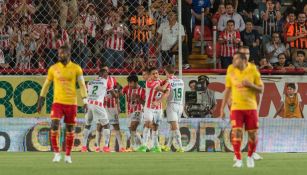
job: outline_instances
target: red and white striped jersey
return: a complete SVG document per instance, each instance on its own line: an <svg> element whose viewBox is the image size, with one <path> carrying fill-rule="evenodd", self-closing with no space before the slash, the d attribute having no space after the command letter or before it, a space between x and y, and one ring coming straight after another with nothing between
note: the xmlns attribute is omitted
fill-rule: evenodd
<svg viewBox="0 0 307 175"><path fill-rule="evenodd" d="M86 14L85 16L84 14L85 25L88 31L88 35L92 37L96 37L96 29L98 21L99 20L97 16L95 15Z"/></svg>
<svg viewBox="0 0 307 175"><path fill-rule="evenodd" d="M113 30L112 35L108 36L108 37L105 44L107 46L105 47L113 50L122 51L124 50L124 32L123 27L125 27L126 26L120 27L118 27L115 29L112 28L114 27L110 24L106 24L104 28L104 32L111 29L114 29Z"/></svg>
<svg viewBox="0 0 307 175"><path fill-rule="evenodd" d="M162 92L157 91L156 88L161 85L162 81L160 80L148 80L150 81L146 81L146 96L145 107L149 108L150 109L162 109L162 103L155 105L153 103L160 99L162 96Z"/></svg>
<svg viewBox="0 0 307 175"><path fill-rule="evenodd" d="M145 89L139 86L138 87L134 89L127 85L122 90L122 92L126 97L127 106L128 110L127 109L128 114L130 114L134 112L141 112L143 109L143 105L142 105L140 100L136 99L135 96L140 96L138 97L142 100L145 100Z"/></svg>
<svg viewBox="0 0 307 175"><path fill-rule="evenodd" d="M107 94L104 99L104 107L107 108L113 108L117 107L117 98L112 97L111 95L107 93ZM110 76L108 76L108 82L107 80L108 86L109 87L112 89L113 89L117 86L117 82L115 78Z"/></svg>
<svg viewBox="0 0 307 175"><path fill-rule="evenodd" d="M76 41L79 41L86 45L87 45L87 33L86 29L82 28L74 28L72 31L72 39Z"/></svg>
<svg viewBox="0 0 307 175"><path fill-rule="evenodd" d="M229 32L225 30L224 32L221 32L219 37L223 39L224 41L224 42L221 47L221 56L226 57L232 57L237 51L239 47L239 44L237 44L233 41L241 41L240 37L240 33L236 31L230 32Z"/></svg>
<svg viewBox="0 0 307 175"><path fill-rule="evenodd" d="M28 26L26 29L22 29L18 30L17 34L17 38L18 42L21 42L25 34L27 34L31 36L36 40L38 40L40 37L40 33L35 30L34 29L32 26Z"/></svg>
<svg viewBox="0 0 307 175"><path fill-rule="evenodd" d="M48 27L45 31L45 39L46 47L50 49L56 49L60 47L66 43L69 43L69 37L67 31L63 29L61 31L62 33L61 38L57 38L57 31Z"/></svg>
<svg viewBox="0 0 307 175"><path fill-rule="evenodd" d="M0 30L0 49L5 50L11 49L10 48L10 39L13 34L13 31L11 27L9 26L5 26L1 29Z"/></svg>

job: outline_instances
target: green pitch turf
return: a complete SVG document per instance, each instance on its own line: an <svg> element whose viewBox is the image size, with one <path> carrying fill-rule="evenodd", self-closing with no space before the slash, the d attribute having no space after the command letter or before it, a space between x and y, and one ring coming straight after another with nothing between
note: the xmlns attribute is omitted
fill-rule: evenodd
<svg viewBox="0 0 307 175"><path fill-rule="evenodd" d="M237 169L232 168L232 163L233 154L229 153L110 153L106 154L102 153L72 153L73 164L65 164L63 161L59 163L52 163L53 153L47 153L30 152L24 153L14 153L0 152L0 175L83 175L111 175L115 174L130 175L194 175L251 175L307 175L307 154L300 153L270 154L261 154L265 159L256 162L256 168L252 169L246 168L246 163L244 158L245 168Z"/></svg>

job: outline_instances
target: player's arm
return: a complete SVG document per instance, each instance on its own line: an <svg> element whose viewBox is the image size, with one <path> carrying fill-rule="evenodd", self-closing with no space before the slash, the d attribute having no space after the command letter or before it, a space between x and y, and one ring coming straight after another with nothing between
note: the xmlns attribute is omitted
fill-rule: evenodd
<svg viewBox="0 0 307 175"><path fill-rule="evenodd" d="M229 99L230 101L231 89L230 87L226 87L224 92L224 96L221 107L220 112L220 116L221 118L225 118L225 113L224 111L226 104L227 106Z"/></svg>
<svg viewBox="0 0 307 175"><path fill-rule="evenodd" d="M51 68L49 69L48 70L47 77L45 81L41 90L40 95L37 102L37 112L40 113L45 101L45 98L49 88L52 82L54 77L53 74L53 69Z"/></svg>
<svg viewBox="0 0 307 175"><path fill-rule="evenodd" d="M254 72L255 80L254 82L251 82L247 80L243 80L242 83L243 86L251 89L258 93L262 93L263 91L263 83L261 79L261 76L259 72L255 66Z"/></svg>

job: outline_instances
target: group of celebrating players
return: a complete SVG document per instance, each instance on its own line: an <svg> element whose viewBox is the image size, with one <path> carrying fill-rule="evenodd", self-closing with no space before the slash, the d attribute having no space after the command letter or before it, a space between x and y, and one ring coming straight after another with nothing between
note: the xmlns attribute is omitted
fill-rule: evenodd
<svg viewBox="0 0 307 175"><path fill-rule="evenodd" d="M74 125L76 124L77 106L76 81L78 81L84 105L86 122L84 132L82 152L88 151L87 144L92 123L96 124L95 145L95 152L110 152L109 146L110 136L110 125L112 125L115 132L116 138L119 148L119 152L127 152L126 148L122 147L118 115L119 113L119 97L123 95L126 97L127 105L127 120L130 131L131 150L142 152L149 150L148 142L150 137L152 140L152 145L150 151L154 152L169 151L174 139L178 147L177 152L184 152L181 141L181 136L178 124L183 111L183 104L184 82L175 76L175 70L173 66L166 66L164 70L167 79L162 81L159 77L159 72L157 68L150 68L143 71L143 77L146 82L146 87L143 88L138 85L138 76L135 74L130 74L127 79L128 85L123 88L118 88L115 77L110 77L108 67L104 66L99 70L98 77L90 81L85 85L82 69L70 60L70 47L65 45L58 49L59 61L49 68L47 77L40 94L38 101L38 113L42 109L49 86L53 81L54 89L54 99L51 112L51 144L54 154L53 162L60 162L61 158L60 150L58 141L60 133L59 127L60 121L63 117L66 124L66 135L65 133L66 152L64 161L72 164L71 155L74 139ZM228 68L226 77L225 90L225 96L222 103L221 112L221 116L224 117L224 109L227 104L231 106L231 112L230 117L232 128L232 140L235 156L235 162L234 167L242 168L241 143L243 132L243 126L249 135L248 148L247 167L254 167L255 152L257 143L257 131L258 127L257 104L256 98L257 94L262 92L263 88L263 84L260 77L260 74L255 65L248 63L249 56L249 52L248 48L242 48L234 56L232 65ZM166 145L160 146L158 136L159 126L161 122L163 114L162 109L162 102L165 98L167 102L166 111L166 116L170 126L170 131L168 140ZM137 133L137 128L142 123L144 127L142 137ZM101 150L100 144L102 135L104 139L104 145Z"/></svg>

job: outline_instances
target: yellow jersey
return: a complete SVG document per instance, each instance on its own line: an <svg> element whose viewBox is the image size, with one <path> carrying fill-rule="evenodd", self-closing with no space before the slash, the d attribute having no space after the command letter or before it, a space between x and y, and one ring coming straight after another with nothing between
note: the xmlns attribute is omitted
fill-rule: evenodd
<svg viewBox="0 0 307 175"><path fill-rule="evenodd" d="M248 63L247 67L242 71L236 68L232 65L229 66L227 70L226 78L226 82L225 84L226 88L231 88L231 100L232 98L231 110L253 110L257 109L257 99L256 101L257 94L253 89L247 88L242 85L242 80L247 80L256 85L263 85L263 83L260 76L260 73L257 68L254 64Z"/></svg>
<svg viewBox="0 0 307 175"><path fill-rule="evenodd" d="M54 90L54 94L53 103L57 103L71 105L77 105L77 101L76 86L77 79L83 76L83 74L82 70L80 66L70 61L67 65L64 66L61 62L59 62L53 65L49 68L47 78L49 81L53 81Z"/></svg>

